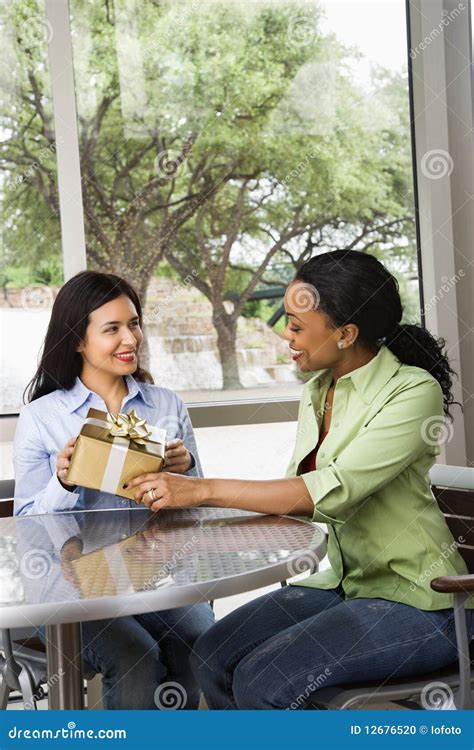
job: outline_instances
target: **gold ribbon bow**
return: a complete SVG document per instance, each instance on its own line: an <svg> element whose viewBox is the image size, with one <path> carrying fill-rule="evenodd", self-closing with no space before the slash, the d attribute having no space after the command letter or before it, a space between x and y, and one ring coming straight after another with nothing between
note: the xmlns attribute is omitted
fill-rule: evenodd
<svg viewBox="0 0 474 750"><path fill-rule="evenodd" d="M109 429L109 434L115 437L125 437L141 445L145 444L152 434L147 424L145 419L141 419L136 413L134 409L127 413L123 413L113 414L107 411L107 421Z"/></svg>

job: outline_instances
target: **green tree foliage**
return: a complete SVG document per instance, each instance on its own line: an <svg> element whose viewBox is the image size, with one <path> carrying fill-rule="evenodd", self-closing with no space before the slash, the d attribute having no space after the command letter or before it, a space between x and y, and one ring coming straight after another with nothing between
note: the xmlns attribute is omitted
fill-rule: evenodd
<svg viewBox="0 0 474 750"><path fill-rule="evenodd" d="M134 3L71 0L71 9L84 210L90 266L126 275L145 299L149 279L163 261L184 279L193 273L193 285L211 301L226 388L240 386L235 349L238 317L249 312L253 292L266 284L285 283L303 261L315 253L343 247L371 251L400 265L402 273L414 256L407 90L404 76L374 70L371 92L360 89L351 78L348 51L331 35L321 35L321 12L316 5L290 0L279 2L219 0L150 1ZM43 234L30 252L47 254L48 232L58 205L52 150L54 141L45 65L25 30L25 2L13 1L8 16L10 27L17 30L13 46L20 62L15 107L3 123L10 136L2 147L7 180L17 179L44 143L51 151L51 159L34 172L22 197L4 201L11 254L15 237L31 235L33 227L41 225ZM232 310L223 301L230 289L239 293ZM21 243L22 260L29 257L27 244Z"/></svg>

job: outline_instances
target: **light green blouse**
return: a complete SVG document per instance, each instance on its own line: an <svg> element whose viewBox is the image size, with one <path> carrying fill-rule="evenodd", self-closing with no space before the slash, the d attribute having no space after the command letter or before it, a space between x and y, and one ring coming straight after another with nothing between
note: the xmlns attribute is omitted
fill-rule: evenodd
<svg viewBox="0 0 474 750"><path fill-rule="evenodd" d="M435 379L423 369L402 364L385 345L369 363L338 379L335 390L329 432L317 453L317 470L301 475L316 506L312 520L329 525L328 556L331 567L302 580L299 584L328 590L342 584L347 598L382 598L407 604L426 610L444 609L452 605L451 596L433 592L429 581L438 576L466 574L467 569L430 489L428 473L439 451L436 439L437 428L442 424L443 405L441 388ZM326 393L331 381L331 370L321 370L305 385L301 399L295 449L287 471L287 477L299 475L300 463L316 445L323 418Z"/></svg>

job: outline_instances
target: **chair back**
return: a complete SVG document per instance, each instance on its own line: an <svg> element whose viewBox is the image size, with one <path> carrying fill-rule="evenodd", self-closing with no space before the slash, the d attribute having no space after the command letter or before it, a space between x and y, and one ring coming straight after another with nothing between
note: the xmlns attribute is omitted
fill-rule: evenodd
<svg viewBox="0 0 474 750"><path fill-rule="evenodd" d="M453 467L438 465L432 468L437 470L430 474L432 485L432 491L438 503L439 507L456 542L459 551L466 563L469 572L474 574L474 468Z"/></svg>
<svg viewBox="0 0 474 750"><path fill-rule="evenodd" d="M13 501L14 493L14 479L9 480L0 480L0 518L10 517L13 516L13 509L14 505Z"/></svg>

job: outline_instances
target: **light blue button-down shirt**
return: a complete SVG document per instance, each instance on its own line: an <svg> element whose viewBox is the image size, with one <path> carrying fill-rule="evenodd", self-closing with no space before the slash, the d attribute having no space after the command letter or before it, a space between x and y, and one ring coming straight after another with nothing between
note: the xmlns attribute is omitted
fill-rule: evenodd
<svg viewBox="0 0 474 750"><path fill-rule="evenodd" d="M90 407L106 411L107 407L101 397L90 391L78 377L71 390L57 390L38 399L23 407L20 414L15 436L14 447L15 501L14 515L49 513L60 511L137 507L134 502L111 494L85 488L78 488L73 492L66 490L58 480L56 472L56 455L65 445L70 438L78 435ZM194 459L193 467L186 473L191 476L203 476L192 427L186 407L177 394L171 390L136 381L132 376L126 376L128 392L122 403L121 412L127 412L133 409L151 424L167 430L167 442L180 437Z"/></svg>

